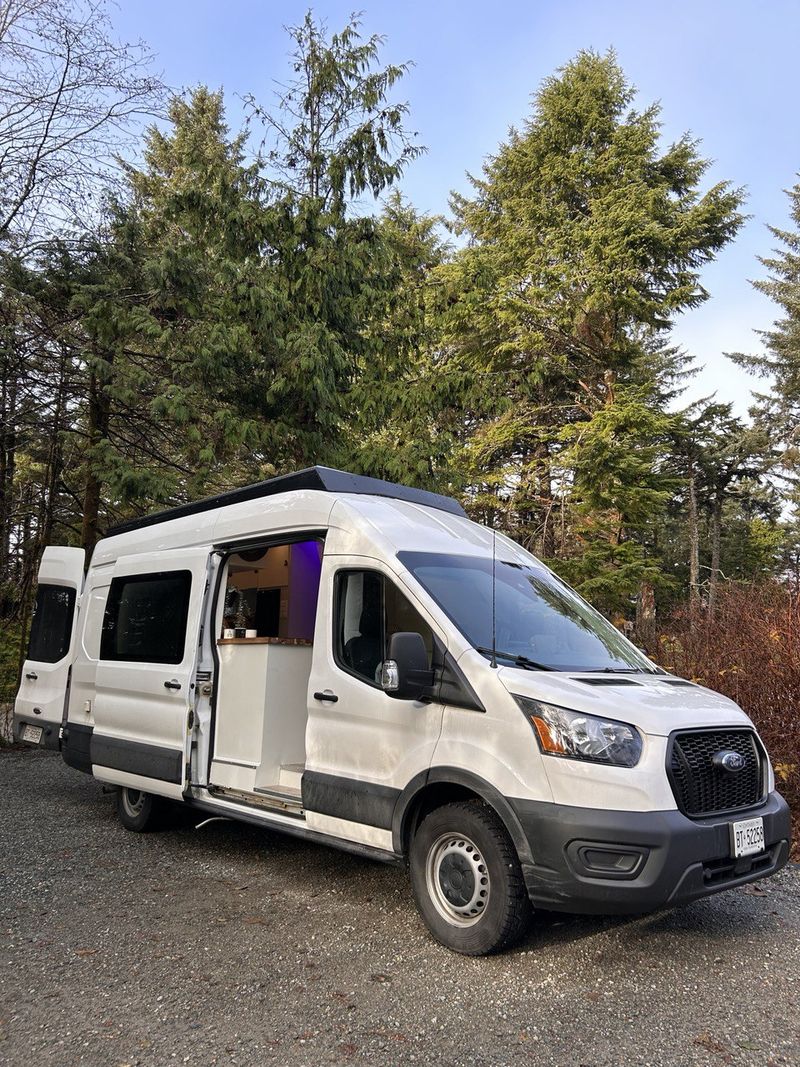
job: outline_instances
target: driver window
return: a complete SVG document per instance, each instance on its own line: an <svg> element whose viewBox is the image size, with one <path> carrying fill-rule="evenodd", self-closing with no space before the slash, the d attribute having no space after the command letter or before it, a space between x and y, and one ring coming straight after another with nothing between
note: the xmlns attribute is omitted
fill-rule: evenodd
<svg viewBox="0 0 800 1067"><path fill-rule="evenodd" d="M434 644L432 630L405 596L395 585L378 572L369 570L339 571L336 577L335 648L337 664L372 685L378 685L381 665L386 656L391 635L400 632L416 632L422 635L428 654L428 666L432 666Z"/></svg>

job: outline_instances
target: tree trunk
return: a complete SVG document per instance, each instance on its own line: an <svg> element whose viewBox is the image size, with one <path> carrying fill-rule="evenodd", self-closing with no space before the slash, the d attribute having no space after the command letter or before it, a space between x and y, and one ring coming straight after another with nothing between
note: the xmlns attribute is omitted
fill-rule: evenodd
<svg viewBox="0 0 800 1067"><path fill-rule="evenodd" d="M709 610L713 612L716 598L720 571L721 530L722 512L722 495L718 491L714 499L712 514L711 553L711 566L709 584Z"/></svg>
<svg viewBox="0 0 800 1067"><path fill-rule="evenodd" d="M18 587L18 600L15 610L20 621L17 672L17 683L20 679L23 664L26 657L28 624L30 620L32 595L35 580L38 567L37 540L32 527L32 520L34 513L34 488L29 484L25 489L21 503L22 516L19 547L16 564Z"/></svg>
<svg viewBox="0 0 800 1067"><path fill-rule="evenodd" d="M90 468L87 472L84 488L83 505L83 514L81 530L81 546L87 554L87 560L98 539L98 523L101 494L101 483L94 470Z"/></svg>
<svg viewBox="0 0 800 1067"><path fill-rule="evenodd" d="M641 582L636 607L636 633L640 643L649 648L652 644L655 632L655 621L656 615L654 589L650 582Z"/></svg>
<svg viewBox="0 0 800 1067"><path fill-rule="evenodd" d="M47 451L46 472L43 488L39 527L39 543L41 549L52 542L59 483L63 467L63 453L61 435L66 403L66 394L69 360L69 354L62 345L58 373L58 377Z"/></svg>
<svg viewBox="0 0 800 1067"><path fill-rule="evenodd" d="M689 474L689 582L690 605L695 608L699 602L700 591L699 574L699 524L695 477L693 464L691 464Z"/></svg>
<svg viewBox="0 0 800 1067"><path fill-rule="evenodd" d="M81 531L81 545L89 558L98 539L98 529L102 482L98 472L97 458L95 452L98 445L107 438L109 423L109 399L94 370L90 375L88 402L88 428L89 446L87 458L83 500L83 515Z"/></svg>
<svg viewBox="0 0 800 1067"><path fill-rule="evenodd" d="M10 418L8 400L8 363L6 350L4 346L3 353L3 371L2 388L0 392L0 580L4 581L8 580L8 555L10 539L9 532L9 519L10 505L8 488L7 445L7 436L10 425Z"/></svg>
<svg viewBox="0 0 800 1067"><path fill-rule="evenodd" d="M549 447L546 441L542 441L536 446L535 453L537 464L537 495L540 501L541 515L541 533L540 537L541 555L545 558L552 558L555 554L555 526L553 512L552 480Z"/></svg>
<svg viewBox="0 0 800 1067"><path fill-rule="evenodd" d="M15 476L16 471L18 384L16 367L8 357L8 350L4 348L4 361L2 391L2 402L0 433L0 577L4 580L10 579L10 562L11 524Z"/></svg>

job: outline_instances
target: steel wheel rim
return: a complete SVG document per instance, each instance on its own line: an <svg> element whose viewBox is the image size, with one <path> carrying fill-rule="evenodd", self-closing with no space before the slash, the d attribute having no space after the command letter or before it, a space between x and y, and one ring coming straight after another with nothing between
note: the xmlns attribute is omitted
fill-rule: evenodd
<svg viewBox="0 0 800 1067"><path fill-rule="evenodd" d="M480 851L470 839L463 834L447 833L440 836L429 849L426 864L426 883L428 894L437 911L448 923L463 928L474 926L485 912L490 894L490 884L488 868Z"/></svg>
<svg viewBox="0 0 800 1067"><path fill-rule="evenodd" d="M135 818L140 814L144 806L146 794L139 790L134 790L123 787L122 794L122 800L124 809L128 815Z"/></svg>

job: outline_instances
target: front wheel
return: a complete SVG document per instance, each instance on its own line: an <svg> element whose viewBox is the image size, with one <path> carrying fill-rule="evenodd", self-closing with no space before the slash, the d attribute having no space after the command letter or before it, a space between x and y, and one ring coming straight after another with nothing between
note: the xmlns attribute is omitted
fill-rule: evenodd
<svg viewBox="0 0 800 1067"><path fill-rule="evenodd" d="M126 829L137 832L144 832L157 829L162 819L164 811L164 801L160 798L148 793L126 787L119 787L117 791L116 803L117 813L121 822Z"/></svg>
<svg viewBox="0 0 800 1067"><path fill-rule="evenodd" d="M412 887L417 906L432 935L446 947L466 955L484 955L509 947L523 935L530 921L531 909L515 848L504 827L496 815L482 800L471 800L446 805L433 811L424 819L413 838L410 850L410 868Z"/></svg>

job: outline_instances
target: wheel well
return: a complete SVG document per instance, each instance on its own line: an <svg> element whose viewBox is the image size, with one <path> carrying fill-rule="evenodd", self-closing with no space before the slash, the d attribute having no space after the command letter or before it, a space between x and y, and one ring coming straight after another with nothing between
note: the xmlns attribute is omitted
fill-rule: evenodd
<svg viewBox="0 0 800 1067"><path fill-rule="evenodd" d="M436 769L444 773L438 780L430 781L413 795L402 815L399 830L395 830L395 848L407 857L413 835L424 818L434 809L450 803L468 800L479 800L492 810L510 836L522 865L533 862L529 841L513 810L503 796L487 783L477 781L473 782L458 768L452 769L452 778L448 775L449 768Z"/></svg>
<svg viewBox="0 0 800 1067"><path fill-rule="evenodd" d="M464 786L448 782L436 782L426 786L414 797L405 814L401 831L403 855L407 855L411 840L422 820L433 810L449 803L466 800L482 800L478 793Z"/></svg>

